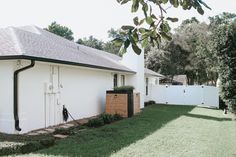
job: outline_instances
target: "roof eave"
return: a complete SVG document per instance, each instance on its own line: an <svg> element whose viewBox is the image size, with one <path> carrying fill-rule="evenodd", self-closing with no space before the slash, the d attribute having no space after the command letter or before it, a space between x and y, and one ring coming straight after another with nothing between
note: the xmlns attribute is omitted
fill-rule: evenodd
<svg viewBox="0 0 236 157"><path fill-rule="evenodd" d="M37 57L33 56L17 55L12 55L10 56L0 56L0 60L10 60L19 59L32 60L44 62L48 62L62 64L77 66L85 67L90 68L100 69L105 70L109 70L113 71L124 72L134 74L136 74L136 72L132 71L119 69L107 67L94 65L81 63L66 61L53 59L47 58Z"/></svg>

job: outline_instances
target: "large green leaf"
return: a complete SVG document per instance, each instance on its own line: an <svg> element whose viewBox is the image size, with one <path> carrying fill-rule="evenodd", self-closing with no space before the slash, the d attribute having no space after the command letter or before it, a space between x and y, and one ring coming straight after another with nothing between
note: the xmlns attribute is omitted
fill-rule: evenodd
<svg viewBox="0 0 236 157"><path fill-rule="evenodd" d="M137 27L139 25L139 21L138 17L135 17L133 20L134 23Z"/></svg>
<svg viewBox="0 0 236 157"><path fill-rule="evenodd" d="M166 4L168 1L169 0L162 0L162 3Z"/></svg>
<svg viewBox="0 0 236 157"><path fill-rule="evenodd" d="M170 0L170 2L176 9L179 5L179 1L177 0Z"/></svg>
<svg viewBox="0 0 236 157"><path fill-rule="evenodd" d="M131 8L131 12L137 12L137 11L139 7L139 0L133 0L132 7Z"/></svg>
<svg viewBox="0 0 236 157"><path fill-rule="evenodd" d="M164 32L160 32L161 37L169 41L172 40L172 37L168 35Z"/></svg>
<svg viewBox="0 0 236 157"><path fill-rule="evenodd" d="M140 55L142 51L137 45L132 44L132 48L136 54Z"/></svg>
<svg viewBox="0 0 236 157"><path fill-rule="evenodd" d="M115 38L117 39L112 40L112 44L113 43L117 46L121 46L123 44L123 40L119 38Z"/></svg>
<svg viewBox="0 0 236 157"><path fill-rule="evenodd" d="M129 25L125 25L121 27L121 29L126 30L133 30L135 27Z"/></svg>
<svg viewBox="0 0 236 157"><path fill-rule="evenodd" d="M175 18L167 17L166 21L167 20L168 20L172 22L178 22L178 18Z"/></svg>
<svg viewBox="0 0 236 157"><path fill-rule="evenodd" d="M198 7L197 10L199 14L203 15L204 13L204 9L203 11L202 7Z"/></svg>
<svg viewBox="0 0 236 157"><path fill-rule="evenodd" d="M147 36L144 40L143 38L142 45L143 48L147 46L148 44L148 39Z"/></svg>
<svg viewBox="0 0 236 157"><path fill-rule="evenodd" d="M149 15L146 19L146 23L150 25L154 23L152 22L154 22L152 17L150 16Z"/></svg>
<svg viewBox="0 0 236 157"><path fill-rule="evenodd" d="M127 49L128 48L130 44L130 40L128 39L126 39L124 43L124 48Z"/></svg>
<svg viewBox="0 0 236 157"><path fill-rule="evenodd" d="M131 0L123 0L121 3L122 5L125 4Z"/></svg>

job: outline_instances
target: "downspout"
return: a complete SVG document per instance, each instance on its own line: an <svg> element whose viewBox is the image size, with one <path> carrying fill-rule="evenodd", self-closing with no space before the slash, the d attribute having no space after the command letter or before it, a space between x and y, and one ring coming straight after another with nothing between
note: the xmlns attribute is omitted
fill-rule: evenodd
<svg viewBox="0 0 236 157"><path fill-rule="evenodd" d="M18 74L21 72L31 68L34 67L35 63L35 61L33 60L31 60L31 64L15 71L14 72L14 107L13 105L14 111L14 116L15 124L15 128L17 131L21 131L21 129L19 125L19 121L18 108Z"/></svg>

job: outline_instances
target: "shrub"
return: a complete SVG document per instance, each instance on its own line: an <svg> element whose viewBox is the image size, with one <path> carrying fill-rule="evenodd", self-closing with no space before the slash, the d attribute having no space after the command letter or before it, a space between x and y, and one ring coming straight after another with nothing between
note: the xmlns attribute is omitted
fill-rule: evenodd
<svg viewBox="0 0 236 157"><path fill-rule="evenodd" d="M151 100L152 101L145 102L144 105L145 107L148 106L156 104L156 102Z"/></svg>
<svg viewBox="0 0 236 157"><path fill-rule="evenodd" d="M44 148L44 147L40 142L36 141L31 141L33 142L30 142L24 145L20 148L22 154L30 153Z"/></svg>
<svg viewBox="0 0 236 157"><path fill-rule="evenodd" d="M37 141L32 141L26 142L26 143L22 145L18 145L11 147L7 147L0 149L0 156L3 156L17 154L24 154L29 153L40 150L41 149L47 148L54 145L55 143L55 139L52 137L48 137L50 138L41 139Z"/></svg>
<svg viewBox="0 0 236 157"><path fill-rule="evenodd" d="M219 97L219 108L223 110L227 108L227 106L223 100L222 101L221 97Z"/></svg>
<svg viewBox="0 0 236 157"><path fill-rule="evenodd" d="M134 89L134 87L132 86L121 86L119 87L114 87L114 91L133 91Z"/></svg>
<svg viewBox="0 0 236 157"><path fill-rule="evenodd" d="M45 147L47 148L54 145L55 144L55 140L52 136L51 138L41 140L40 143L41 144Z"/></svg>
<svg viewBox="0 0 236 157"><path fill-rule="evenodd" d="M236 23L233 22L233 23L222 25L215 29L211 36L209 49L211 47L211 51L215 53L217 57L218 61L218 70L220 82L220 94L222 99L226 104L231 112L236 112L236 59L236 43Z"/></svg>
<svg viewBox="0 0 236 157"><path fill-rule="evenodd" d="M102 118L105 124L109 124L115 121L114 116L110 114L103 114L99 117Z"/></svg>
<svg viewBox="0 0 236 157"><path fill-rule="evenodd" d="M113 115L114 119L114 121L122 120L124 118L120 115L118 114L114 114L116 115Z"/></svg>
<svg viewBox="0 0 236 157"><path fill-rule="evenodd" d="M104 125L104 122L102 118L94 118L96 119L92 119L88 121L87 126L90 127L99 127Z"/></svg>
<svg viewBox="0 0 236 157"><path fill-rule="evenodd" d="M69 128L56 128L54 132L54 134L58 134L67 135L71 135L75 134L74 129L73 127Z"/></svg>
<svg viewBox="0 0 236 157"><path fill-rule="evenodd" d="M20 146L14 146L12 147L7 147L0 149L0 156L3 156L15 154L20 154L21 152L20 148L22 147Z"/></svg>

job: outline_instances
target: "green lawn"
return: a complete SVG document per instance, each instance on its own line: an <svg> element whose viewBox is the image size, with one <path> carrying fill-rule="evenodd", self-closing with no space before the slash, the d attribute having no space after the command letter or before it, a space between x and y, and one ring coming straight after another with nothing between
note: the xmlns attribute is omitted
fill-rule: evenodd
<svg viewBox="0 0 236 157"><path fill-rule="evenodd" d="M216 157L236 157L236 121L234 116L230 115L224 115L221 110L210 109L186 106L175 106L156 105L145 108L141 114L118 122L95 129L91 129L83 131L79 134L60 141L54 146L48 149L42 150L34 154L49 155L72 156L83 156L87 157L92 156L112 156L116 157L129 156L153 156L168 157L172 156L177 157L187 157L192 156L205 157L209 156Z"/></svg>

